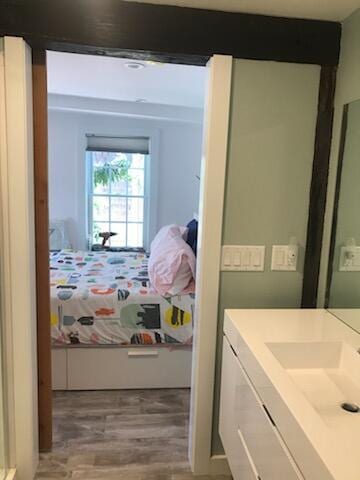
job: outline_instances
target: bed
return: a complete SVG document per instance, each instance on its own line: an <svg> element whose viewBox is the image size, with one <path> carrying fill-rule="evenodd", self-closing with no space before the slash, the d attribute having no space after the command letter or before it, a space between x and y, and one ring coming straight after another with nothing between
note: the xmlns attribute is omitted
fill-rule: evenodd
<svg viewBox="0 0 360 480"><path fill-rule="evenodd" d="M174 296L161 296L151 287L148 276L148 255L140 252L88 252L69 250L62 250L50 253L51 330L53 361L53 388L71 390L117 388L169 388L190 386L191 368L191 352L195 297L193 288Z"/></svg>

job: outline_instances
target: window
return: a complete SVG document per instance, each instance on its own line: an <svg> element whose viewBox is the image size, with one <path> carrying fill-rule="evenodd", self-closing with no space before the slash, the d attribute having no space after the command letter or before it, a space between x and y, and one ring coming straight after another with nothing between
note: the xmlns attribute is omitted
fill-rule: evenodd
<svg viewBox="0 0 360 480"><path fill-rule="evenodd" d="M114 235L109 238L106 244L112 247L144 247L145 243L144 238L147 226L146 183L146 166L148 158L148 139L137 139L133 138L123 139L89 136L88 141L87 156L89 187L88 192L89 226L90 245L102 243L104 233L110 232Z"/></svg>

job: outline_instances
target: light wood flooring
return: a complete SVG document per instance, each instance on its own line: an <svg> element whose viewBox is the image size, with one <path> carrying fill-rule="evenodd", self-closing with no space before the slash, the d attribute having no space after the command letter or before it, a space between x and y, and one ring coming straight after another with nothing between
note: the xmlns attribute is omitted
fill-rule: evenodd
<svg viewBox="0 0 360 480"><path fill-rule="evenodd" d="M88 391L80 392L55 392L53 417L54 427L53 449L51 453L41 454L36 480L45 479L114 480L189 480L193 478L187 458L190 391L187 389ZM206 477L195 477L205 480ZM226 479L230 477L216 477Z"/></svg>

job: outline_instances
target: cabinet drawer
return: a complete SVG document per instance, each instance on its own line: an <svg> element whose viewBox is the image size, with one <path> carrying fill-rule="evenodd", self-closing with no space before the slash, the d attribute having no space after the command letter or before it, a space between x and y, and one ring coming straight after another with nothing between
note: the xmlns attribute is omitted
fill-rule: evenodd
<svg viewBox="0 0 360 480"><path fill-rule="evenodd" d="M244 479L278 480L282 478L289 480L298 480L302 477L281 438L270 416L263 405L230 345L228 341L224 336L222 375L220 419L220 431L224 436L224 448L229 457L230 468L233 461L231 457L236 454L235 444L241 444L241 451L246 457L249 470L252 476L246 477L242 471L238 478ZM228 453L226 444L232 443L233 442Z"/></svg>
<svg viewBox="0 0 360 480"><path fill-rule="evenodd" d="M225 369L223 365L221 384L221 392L219 430L220 435L227 457L227 458L234 480L258 480L254 472L245 449L242 443L233 419L235 388L234 376L228 364L228 358L224 359L226 363Z"/></svg>

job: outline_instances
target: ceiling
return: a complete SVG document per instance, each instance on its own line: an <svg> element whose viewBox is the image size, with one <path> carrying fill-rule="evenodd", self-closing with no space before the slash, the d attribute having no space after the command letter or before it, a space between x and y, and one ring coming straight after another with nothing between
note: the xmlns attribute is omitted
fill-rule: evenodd
<svg viewBox="0 0 360 480"><path fill-rule="evenodd" d="M48 80L48 92L57 94L127 101L145 101L150 103L191 107L203 107L206 69L202 67L170 64L158 64L143 62L144 68L137 70L127 68L126 64L133 61L127 59L56 52L47 52Z"/></svg>
<svg viewBox="0 0 360 480"><path fill-rule="evenodd" d="M173 5L198 8L237 12L260 14L278 16L340 21L345 19L358 8L360 8L360 0L140 0L145 3ZM129 1L140 1L138 0L126 0Z"/></svg>

